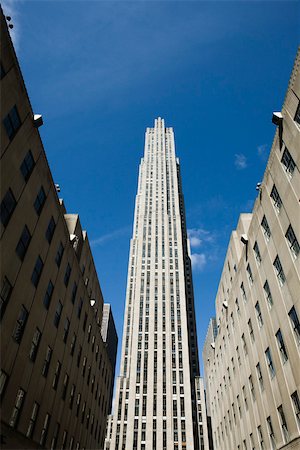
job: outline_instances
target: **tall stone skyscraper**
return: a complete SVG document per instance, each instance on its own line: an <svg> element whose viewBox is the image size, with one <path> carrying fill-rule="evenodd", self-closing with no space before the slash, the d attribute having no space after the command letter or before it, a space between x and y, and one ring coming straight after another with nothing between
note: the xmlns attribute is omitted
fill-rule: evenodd
<svg viewBox="0 0 300 450"><path fill-rule="evenodd" d="M190 450L208 449L206 427L205 407L201 406L204 397L199 388L199 367L191 265L186 226L179 162L175 154L174 134L172 128L165 128L164 119L157 118L154 128L147 128L144 155L140 165L138 187L136 199L133 232L130 247L127 290L120 373L117 383L114 415L109 417L106 444L106 448L114 449L177 450L186 448Z"/></svg>

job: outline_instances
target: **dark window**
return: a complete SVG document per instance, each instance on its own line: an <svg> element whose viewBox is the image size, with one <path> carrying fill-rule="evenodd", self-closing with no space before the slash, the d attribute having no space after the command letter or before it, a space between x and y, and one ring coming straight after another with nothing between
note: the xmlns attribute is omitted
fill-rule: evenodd
<svg viewBox="0 0 300 450"><path fill-rule="evenodd" d="M296 259L298 256L300 251L300 247L297 239L294 232L294 231L290 224L285 235L286 238L289 244L290 249Z"/></svg>
<svg viewBox="0 0 300 450"><path fill-rule="evenodd" d="M6 74L5 70L3 66L2 62L0 62L0 80L2 80Z"/></svg>
<svg viewBox="0 0 300 450"><path fill-rule="evenodd" d="M68 336L70 326L70 322L68 318L66 318L64 328L63 338L63 342L66 343Z"/></svg>
<svg viewBox="0 0 300 450"><path fill-rule="evenodd" d="M41 332L37 327L36 329L33 336L31 347L30 351L29 356L32 361L35 361L38 349L40 342L41 336Z"/></svg>
<svg viewBox="0 0 300 450"><path fill-rule="evenodd" d="M7 373L4 370L0 369L0 399L3 396L7 385L8 377Z"/></svg>
<svg viewBox="0 0 300 450"><path fill-rule="evenodd" d="M71 267L69 263L68 263L65 274L64 278L64 282L65 286L68 286L69 281L71 273Z"/></svg>
<svg viewBox="0 0 300 450"><path fill-rule="evenodd" d="M70 353L72 357L73 356L75 348L76 342L76 335L74 332L72 339L71 345L71 349Z"/></svg>
<svg viewBox="0 0 300 450"><path fill-rule="evenodd" d="M83 330L84 332L86 328L87 320L88 316L86 312L85 314L83 324Z"/></svg>
<svg viewBox="0 0 300 450"><path fill-rule="evenodd" d="M31 278L31 280L34 286L37 287L39 281L43 268L44 264L40 256L37 257L36 264L35 264Z"/></svg>
<svg viewBox="0 0 300 450"><path fill-rule="evenodd" d="M25 255L30 243L31 237L31 235L27 226L25 225L19 241L16 248L16 252L22 261L24 260Z"/></svg>
<svg viewBox="0 0 300 450"><path fill-rule="evenodd" d="M48 285L44 298L43 302L46 309L49 309L50 303L54 289L54 286L51 280L50 280L48 284Z"/></svg>
<svg viewBox="0 0 300 450"><path fill-rule="evenodd" d="M273 199L273 203L275 207L278 211L280 210L282 205L282 201L279 194L277 189L274 183L270 196Z"/></svg>
<svg viewBox="0 0 300 450"><path fill-rule="evenodd" d="M294 120L299 124L300 124L300 101L299 101L295 116Z"/></svg>
<svg viewBox="0 0 300 450"><path fill-rule="evenodd" d="M54 220L53 216L52 216L49 222L45 235L47 240L49 244L51 243L54 233L56 225Z"/></svg>
<svg viewBox="0 0 300 450"><path fill-rule="evenodd" d="M297 420L299 426L300 424L300 402L299 397L297 391L295 391L291 396L293 402L294 410Z"/></svg>
<svg viewBox="0 0 300 450"><path fill-rule="evenodd" d="M26 182L27 182L34 168L35 164L35 163L31 150L29 150L24 159L20 167L20 170Z"/></svg>
<svg viewBox="0 0 300 450"><path fill-rule="evenodd" d="M291 322L292 326L298 342L300 343L300 324L299 320L295 307L293 306L289 312L289 314L288 312Z"/></svg>
<svg viewBox="0 0 300 450"><path fill-rule="evenodd" d="M73 304L74 304L77 292L77 284L78 283L74 282L72 290L71 300Z"/></svg>
<svg viewBox="0 0 300 450"><path fill-rule="evenodd" d="M60 267L61 261L63 256L64 250L64 248L62 242L60 242L55 259L55 261L58 267Z"/></svg>
<svg viewBox="0 0 300 450"><path fill-rule="evenodd" d="M52 350L48 345L46 352L46 354L43 367L42 370L42 374L45 378L47 376L49 369L51 359L52 355Z"/></svg>
<svg viewBox="0 0 300 450"><path fill-rule="evenodd" d="M2 224L6 227L12 215L17 203L13 193L11 189L9 187L9 189L5 195L1 203L0 209L1 219Z"/></svg>
<svg viewBox="0 0 300 450"><path fill-rule="evenodd" d="M296 165L290 153L287 148L285 148L281 161L282 165L284 166L285 170L290 177L292 177Z"/></svg>
<svg viewBox="0 0 300 450"><path fill-rule="evenodd" d="M266 218L264 214L261 224L261 225L264 231L263 230L266 240L269 241L271 235L271 231L270 229Z"/></svg>
<svg viewBox="0 0 300 450"><path fill-rule="evenodd" d="M46 200L46 195L43 186L42 186L39 191L35 200L34 204L34 208L37 214L40 215Z"/></svg>
<svg viewBox="0 0 300 450"><path fill-rule="evenodd" d="M40 444L42 447L44 446L46 441L49 428L50 421L51 419L51 415L47 413L45 417L45 418L41 434L40 440Z"/></svg>
<svg viewBox="0 0 300 450"><path fill-rule="evenodd" d="M0 318L2 319L9 299L12 291L12 286L7 277L5 276L2 283L0 298Z"/></svg>
<svg viewBox="0 0 300 450"><path fill-rule="evenodd" d="M60 320L63 306L61 302L62 301L59 301L56 309L54 320L54 325L55 325L57 329L60 321Z"/></svg>
<svg viewBox="0 0 300 450"><path fill-rule="evenodd" d="M77 367L81 366L80 365L80 363L82 352L82 346L80 346L79 349L77 357Z"/></svg>
<svg viewBox="0 0 300 450"><path fill-rule="evenodd" d="M273 265L275 269L276 275L280 285L282 286L285 282L286 278L279 258L278 255L277 255L274 261Z"/></svg>
<svg viewBox="0 0 300 450"><path fill-rule="evenodd" d="M10 111L7 116L3 119L3 123L6 130L8 136L11 141L15 135L20 127L21 126L21 122L18 111L16 105L10 110Z"/></svg>
<svg viewBox="0 0 300 450"><path fill-rule="evenodd" d="M24 390L20 388L17 393L15 403L11 416L9 423L10 426L14 428L17 427L18 422L22 408L24 403L25 395L26 394Z"/></svg>
<svg viewBox="0 0 300 450"><path fill-rule="evenodd" d="M57 421L55 426L50 448L54 450L55 449L57 448L57 441L60 429L60 425Z"/></svg>
<svg viewBox="0 0 300 450"><path fill-rule="evenodd" d="M62 399L65 400L67 392L68 385L69 381L69 377L67 373L66 373L64 378L63 385L62 395Z"/></svg>
<svg viewBox="0 0 300 450"><path fill-rule="evenodd" d="M58 360L57 363L54 375L52 386L56 391L57 387L59 380L61 369L61 364Z"/></svg>
<svg viewBox="0 0 300 450"><path fill-rule="evenodd" d="M33 434L36 422L39 409L39 404L36 402L34 402L32 411L30 419L28 428L26 433L26 437L31 438Z"/></svg>
<svg viewBox="0 0 300 450"><path fill-rule="evenodd" d="M272 378L273 378L275 374L275 370L271 354L269 347L268 347L265 352L266 358L267 363L271 377Z"/></svg>
<svg viewBox="0 0 300 450"><path fill-rule="evenodd" d="M69 408L72 409L75 395L75 385L73 384L71 388L69 402Z"/></svg>
<svg viewBox="0 0 300 450"><path fill-rule="evenodd" d="M20 343L22 338L28 316L28 312L24 305L22 305L17 321L15 327L13 334L13 337L17 343Z"/></svg>
<svg viewBox="0 0 300 450"><path fill-rule="evenodd" d="M81 297L78 305L77 316L79 320L80 318L83 305L83 300Z"/></svg>

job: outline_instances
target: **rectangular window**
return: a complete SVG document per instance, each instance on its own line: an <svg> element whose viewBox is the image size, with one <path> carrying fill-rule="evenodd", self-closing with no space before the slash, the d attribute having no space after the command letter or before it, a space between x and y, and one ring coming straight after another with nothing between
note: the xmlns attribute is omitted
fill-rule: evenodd
<svg viewBox="0 0 300 450"><path fill-rule="evenodd" d="M0 397L1 399L5 391L8 379L8 375L7 374L4 370L0 369Z"/></svg>
<svg viewBox="0 0 300 450"><path fill-rule="evenodd" d="M14 106L3 120L3 122L7 135L11 141L17 132L21 125L21 121L19 115L16 105L14 105Z"/></svg>
<svg viewBox="0 0 300 450"><path fill-rule="evenodd" d="M294 232L294 231L290 224L285 235L286 238L289 244L289 247L294 257L297 258L299 254L300 250L300 247L297 239Z"/></svg>
<svg viewBox="0 0 300 450"><path fill-rule="evenodd" d="M272 198L274 206L277 210L279 212L281 208L282 204L282 201L280 197L276 187L274 183L270 196Z"/></svg>
<svg viewBox="0 0 300 450"><path fill-rule="evenodd" d="M266 218L264 214L261 224L263 231L265 237L268 242L269 240L271 235L271 231L270 229Z"/></svg>
<svg viewBox="0 0 300 450"><path fill-rule="evenodd" d="M32 273L31 280L34 286L37 287L38 284L40 279L44 264L40 256L38 256Z"/></svg>
<svg viewBox="0 0 300 450"><path fill-rule="evenodd" d="M80 300L78 304L77 315L77 316L79 320L81 315L83 304L83 300L81 297Z"/></svg>
<svg viewBox="0 0 300 450"><path fill-rule="evenodd" d="M46 354L42 370L42 374L44 377L48 377L47 376L49 369L50 364L52 355L52 350L48 345L46 352Z"/></svg>
<svg viewBox="0 0 300 450"><path fill-rule="evenodd" d="M43 186L41 186L34 203L34 208L38 216L39 215L42 214L41 213L46 200L46 195Z"/></svg>
<svg viewBox="0 0 300 450"><path fill-rule="evenodd" d="M260 449L263 450L265 449L264 443L262 430L261 425L257 427L258 437L258 438L260 445Z"/></svg>
<svg viewBox="0 0 300 450"><path fill-rule="evenodd" d="M43 303L46 309L48 310L50 305L51 300L54 289L54 286L51 280L50 280L48 284L48 285L44 298Z"/></svg>
<svg viewBox="0 0 300 450"><path fill-rule="evenodd" d="M10 282L6 276L5 276L3 280L1 289L0 298L0 318L2 319L12 291L12 286Z"/></svg>
<svg viewBox="0 0 300 450"><path fill-rule="evenodd" d="M277 255L273 263L273 264L278 281L281 286L285 283L286 278L279 258L278 255Z"/></svg>
<svg viewBox="0 0 300 450"><path fill-rule="evenodd" d="M36 422L39 409L39 404L36 402L34 402L32 411L26 435L29 438L31 438L33 434Z"/></svg>
<svg viewBox="0 0 300 450"><path fill-rule="evenodd" d="M280 329L279 329L276 334L276 337L279 349L281 356L283 364L284 363L288 360L288 356L284 342L282 334Z"/></svg>
<svg viewBox="0 0 300 450"><path fill-rule="evenodd" d="M57 307L54 318L54 325L55 325L57 329L58 327L60 320L63 306L60 300L57 305Z"/></svg>
<svg viewBox="0 0 300 450"><path fill-rule="evenodd" d="M22 305L17 321L15 327L13 334L13 337L17 343L20 343L23 335L27 320L28 316L28 312L24 305Z"/></svg>
<svg viewBox="0 0 300 450"><path fill-rule="evenodd" d="M51 243L55 230L56 226L53 216L52 216L49 222L48 226L46 230L45 236L49 244Z"/></svg>
<svg viewBox="0 0 300 450"><path fill-rule="evenodd" d="M69 281L71 273L71 267L69 263L68 262L66 269L64 277L64 283L67 288Z"/></svg>
<svg viewBox="0 0 300 450"><path fill-rule="evenodd" d="M26 182L27 182L34 168L35 164L35 163L31 150L29 150L26 155L20 167L21 174L22 174L25 181Z"/></svg>
<svg viewBox="0 0 300 450"><path fill-rule="evenodd" d="M268 304L269 307L271 308L273 304L273 300L270 289L268 281L266 279L266 281L263 287L265 292L266 297Z"/></svg>
<svg viewBox="0 0 300 450"><path fill-rule="evenodd" d="M290 177L293 175L296 165L290 153L286 147L285 148L281 161L282 165L284 166L285 170Z"/></svg>
<svg viewBox="0 0 300 450"><path fill-rule="evenodd" d="M299 397L297 391L295 391L291 396L291 397L293 404L295 414L297 421L299 427L300 425L300 402Z"/></svg>
<svg viewBox="0 0 300 450"><path fill-rule="evenodd" d="M66 343L67 341L70 325L70 322L68 318L66 318L64 328L63 338L63 342Z"/></svg>
<svg viewBox="0 0 300 450"><path fill-rule="evenodd" d="M10 187L9 189L6 193L1 203L0 209L1 221L5 228L7 226L16 206L17 202L11 189Z"/></svg>
<svg viewBox="0 0 300 450"><path fill-rule="evenodd" d="M258 264L259 265L260 265L262 260L259 248L257 241L256 240L253 248L255 254L255 258Z"/></svg>
<svg viewBox="0 0 300 450"><path fill-rule="evenodd" d="M254 342L255 339L254 334L252 323L250 318L248 321L248 326L250 337L252 342Z"/></svg>
<svg viewBox="0 0 300 450"><path fill-rule="evenodd" d="M71 344L71 349L70 353L72 357L73 355L75 350L76 340L76 335L74 332Z"/></svg>
<svg viewBox="0 0 300 450"><path fill-rule="evenodd" d="M272 358L270 349L268 347L265 352L266 360L269 370L271 378L273 378L275 375L275 370Z"/></svg>
<svg viewBox="0 0 300 450"><path fill-rule="evenodd" d="M259 362L256 366L257 376L261 390L263 391L264 389L263 376L261 370L260 364Z"/></svg>
<svg viewBox="0 0 300 450"><path fill-rule="evenodd" d="M51 418L50 414L47 413L45 417L45 418L41 434L40 440L40 444L41 446L45 446L46 441L48 433L49 427L50 422Z"/></svg>
<svg viewBox="0 0 300 450"><path fill-rule="evenodd" d="M29 359L30 357L31 361L35 361L37 353L41 338L41 332L37 327L33 335L31 346L29 354Z"/></svg>
<svg viewBox="0 0 300 450"><path fill-rule="evenodd" d="M59 433L60 428L60 424L57 422L56 422L53 435L51 442L51 446L50 449L53 450L57 449L57 441Z"/></svg>
<svg viewBox="0 0 300 450"><path fill-rule="evenodd" d="M59 380L61 369L61 364L58 360L57 363L54 376L52 385L53 389L57 390L57 387Z"/></svg>
<svg viewBox="0 0 300 450"><path fill-rule="evenodd" d="M248 272L248 277L250 285L254 284L253 283L253 276L252 271L249 263L246 268L247 274Z"/></svg>
<svg viewBox="0 0 300 450"><path fill-rule="evenodd" d="M63 256L64 250L64 248L62 242L60 242L55 259L55 261L58 267L60 267L61 261Z"/></svg>
<svg viewBox="0 0 300 450"><path fill-rule="evenodd" d="M285 443L289 441L289 434L287 425L286 421L285 416L282 405L280 405L277 409L283 434Z"/></svg>
<svg viewBox="0 0 300 450"><path fill-rule="evenodd" d="M75 384L72 384L71 391L70 390L69 404L69 408L72 409L75 395Z"/></svg>
<svg viewBox="0 0 300 450"><path fill-rule="evenodd" d="M255 393L253 381L252 376L251 374L249 377L249 387L253 401L255 401Z"/></svg>
<svg viewBox="0 0 300 450"><path fill-rule="evenodd" d="M269 435L272 447L273 450L277 449L276 448L276 443L275 436L272 424L271 417L267 417L267 422Z"/></svg>
<svg viewBox="0 0 300 450"><path fill-rule="evenodd" d="M16 248L16 252L20 259L23 261L28 248L31 240L31 235L27 226L25 225L18 243Z"/></svg>
<svg viewBox="0 0 300 450"><path fill-rule="evenodd" d="M72 290L71 299L72 304L76 303L75 302L77 291L77 284L78 283L74 282Z"/></svg>
<svg viewBox="0 0 300 450"><path fill-rule="evenodd" d="M62 399L65 400L67 392L68 385L69 381L69 376L66 372L63 383L62 395Z"/></svg>
<svg viewBox="0 0 300 450"><path fill-rule="evenodd" d="M11 416L9 423L9 425L13 428L17 427L18 422L20 415L24 402L25 396L25 392L24 390L20 388L17 393L15 403Z"/></svg>
<svg viewBox="0 0 300 450"><path fill-rule="evenodd" d="M289 315L294 332L298 343L300 343L300 324L299 320L295 307L293 306L289 312Z"/></svg>
<svg viewBox="0 0 300 450"><path fill-rule="evenodd" d="M255 305L255 307L257 318L257 319L260 329L263 325L263 320L261 311L260 306L258 301Z"/></svg>

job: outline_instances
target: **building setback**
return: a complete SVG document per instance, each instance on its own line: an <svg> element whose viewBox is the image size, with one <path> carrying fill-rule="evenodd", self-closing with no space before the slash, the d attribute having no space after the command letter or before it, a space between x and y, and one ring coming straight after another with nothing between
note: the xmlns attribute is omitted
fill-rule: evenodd
<svg viewBox="0 0 300 450"><path fill-rule="evenodd" d="M300 246L300 210L299 206L300 190L300 103L300 52L298 52L282 110L272 115L277 128L266 170L262 182L257 186L258 194L252 214L241 214L236 230L232 232L216 299L216 317L217 333L213 332L215 322L211 322L203 352L206 386L209 402L209 414L211 414L214 446L215 450L250 449L300 449L300 372L299 368L300 334Z"/></svg>
<svg viewBox="0 0 300 450"><path fill-rule="evenodd" d="M5 20L1 10L1 219L0 227L1 245L1 359L0 385L1 405L1 448L31 448L92 449L103 447L107 415L110 411L111 397L113 387L117 338L109 305L104 326L106 332L104 340L101 334L103 307L103 299L86 232L82 230L78 215L66 213L63 201L58 199L57 188L54 184L38 130L43 121L33 113Z"/></svg>
<svg viewBox="0 0 300 450"><path fill-rule="evenodd" d="M173 128L166 128L163 119L157 118L153 128L147 128L145 139L144 157L141 162L139 171L138 190L136 198L133 232L130 248L126 302L120 372L117 382L114 415L109 417L105 449L116 449L174 450L186 448L190 450L208 448L205 411L203 390L199 376L199 367L191 266L185 220L184 204L181 184L179 160L176 158Z"/></svg>

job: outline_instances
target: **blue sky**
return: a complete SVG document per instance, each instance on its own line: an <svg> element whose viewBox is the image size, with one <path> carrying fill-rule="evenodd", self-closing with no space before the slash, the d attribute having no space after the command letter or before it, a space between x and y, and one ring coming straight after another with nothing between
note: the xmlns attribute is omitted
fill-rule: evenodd
<svg viewBox="0 0 300 450"><path fill-rule="evenodd" d="M219 1L118 1L25 1L12 2L7 0L3 3L4 11L12 15L14 26L13 34L18 56L34 111L43 114L44 122L41 134L55 182L60 184L68 212L79 212L83 226L88 232L105 301L112 303L120 343L122 335L129 243L132 226L139 162L143 152L145 127L153 126L154 118L161 116L175 131L177 154L180 158L188 226L192 242L194 284L199 346L201 354L209 319L214 313L214 300L231 231L236 225L240 212L250 212L256 195L255 185L262 178L275 129L271 122L272 111L280 110L299 41L299 2Z"/></svg>

